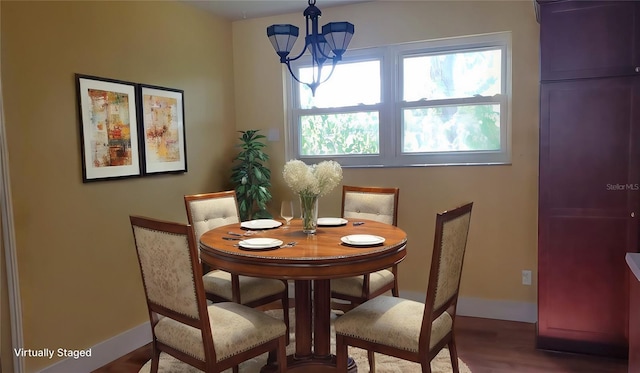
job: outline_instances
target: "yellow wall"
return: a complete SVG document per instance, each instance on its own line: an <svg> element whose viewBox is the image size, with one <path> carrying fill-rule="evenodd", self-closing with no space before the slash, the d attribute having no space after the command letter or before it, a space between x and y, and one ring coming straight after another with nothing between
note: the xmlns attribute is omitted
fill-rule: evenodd
<svg viewBox="0 0 640 373"><path fill-rule="evenodd" d="M13 2L1 1L2 79L15 218L17 252L23 312L25 348L87 348L147 321L148 316L128 218L128 214L140 214L170 220L186 222L183 194L226 189L232 146L235 141L231 23L179 2L48 2ZM82 184L80 138L74 72L185 90L185 114L189 172L181 175L168 175ZM27 359L27 372L32 372L54 363L56 359Z"/></svg>
<svg viewBox="0 0 640 373"><path fill-rule="evenodd" d="M475 202L467 255L461 288L461 296L536 303L536 286L521 286L521 270L529 269L536 273L537 257L538 83L539 79L538 46L539 30L532 3L523 1L383 1L323 9L322 23L347 20L355 24L355 32L350 49L405 42L505 31L512 31L513 55L512 134L513 144L512 165L499 166L390 168L386 169L344 169L344 184L359 185L396 186L400 188L399 211L399 225L409 236L408 259L400 265L400 289L425 293L436 212L470 201ZM304 18L298 13L233 22L233 34L236 118L238 128L280 129L281 141L271 143L271 162L274 199L271 206L277 206L280 199L291 196L281 177L284 160L284 137L286 122L283 79L286 74L266 36L265 27L275 23L292 23L304 29ZM321 200L320 214L338 216L341 192L337 189ZM301 34L292 54L297 54L303 39Z"/></svg>

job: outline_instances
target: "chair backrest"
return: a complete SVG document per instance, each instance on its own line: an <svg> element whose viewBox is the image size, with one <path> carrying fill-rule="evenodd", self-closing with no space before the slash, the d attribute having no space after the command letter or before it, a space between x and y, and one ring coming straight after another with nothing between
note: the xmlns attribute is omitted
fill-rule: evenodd
<svg viewBox="0 0 640 373"><path fill-rule="evenodd" d="M347 186L343 186L342 203L342 209L341 214L343 218L358 218L378 221L389 224L397 225L397 214L398 206L399 188L367 187Z"/></svg>
<svg viewBox="0 0 640 373"><path fill-rule="evenodd" d="M436 223L434 243L430 273L425 304L425 314L424 314L421 334L431 332L431 322L447 311L454 319L456 309L463 263L465 254L471 214L473 203L469 203L454 209L440 213L436 216Z"/></svg>
<svg viewBox="0 0 640 373"><path fill-rule="evenodd" d="M204 288L202 280L202 274L195 242L195 236L191 226L182 224L163 221L137 216L130 216L138 259L141 271L144 288L153 329L158 320L156 313L201 330L203 337L204 351L213 350L213 342L210 329Z"/></svg>
<svg viewBox="0 0 640 373"><path fill-rule="evenodd" d="M239 214L235 190L184 196L185 203L187 214L189 224L193 226L196 236L196 242L198 242L202 234L217 227L240 222Z"/></svg>

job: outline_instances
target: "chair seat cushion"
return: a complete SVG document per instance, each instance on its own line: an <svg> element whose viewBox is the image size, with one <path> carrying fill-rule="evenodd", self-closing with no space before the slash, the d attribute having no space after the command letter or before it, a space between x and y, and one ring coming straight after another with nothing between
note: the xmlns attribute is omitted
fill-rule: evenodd
<svg viewBox="0 0 640 373"><path fill-rule="evenodd" d="M226 302L214 304L208 307L208 311L217 361L220 361L286 334L286 326L282 321L269 316L262 312L236 303ZM203 361L205 360L204 348L200 330L166 317L159 320L154 329L157 340L162 343Z"/></svg>
<svg viewBox="0 0 640 373"><path fill-rule="evenodd" d="M245 304L264 297L281 293L285 290L285 285L282 280L243 276L239 276L240 295L241 303ZM218 270L214 270L204 275L203 278L205 292L210 293L231 301L232 297L231 274L227 272Z"/></svg>
<svg viewBox="0 0 640 373"><path fill-rule="evenodd" d="M333 279L331 281L331 291L342 294L355 297L362 297L362 292L364 279L363 275L350 277ZM370 294L377 291L386 285L394 282L394 275L389 269L384 269L376 272L370 273L369 288Z"/></svg>
<svg viewBox="0 0 640 373"><path fill-rule="evenodd" d="M419 352L419 339L424 309L424 303L389 296L380 296L366 302L341 316L334 322L336 334L358 338L378 344L385 345L416 353ZM453 322L451 316L446 311L433 322L429 348L431 348L451 331Z"/></svg>

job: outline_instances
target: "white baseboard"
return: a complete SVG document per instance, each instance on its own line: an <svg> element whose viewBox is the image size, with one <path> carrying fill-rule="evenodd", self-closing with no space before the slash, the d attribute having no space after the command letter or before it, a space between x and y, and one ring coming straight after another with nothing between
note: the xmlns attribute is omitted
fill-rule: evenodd
<svg viewBox="0 0 640 373"><path fill-rule="evenodd" d="M289 281L287 282L288 286L288 293L289 299L294 299L295 297L295 285L294 281ZM290 304L290 308L291 307L294 305Z"/></svg>
<svg viewBox="0 0 640 373"><path fill-rule="evenodd" d="M537 323L537 303L500 300L493 300L478 298L461 296L458 300L457 315L521 322L532 323ZM400 291L400 296L404 298L422 302L426 299L424 293L408 291Z"/></svg>
<svg viewBox="0 0 640 373"><path fill-rule="evenodd" d="M40 373L58 373L81 372L91 372L133 351L151 342L152 338L150 323L148 322L142 324L91 347L91 357L81 357L77 359L69 358L59 361L40 371Z"/></svg>

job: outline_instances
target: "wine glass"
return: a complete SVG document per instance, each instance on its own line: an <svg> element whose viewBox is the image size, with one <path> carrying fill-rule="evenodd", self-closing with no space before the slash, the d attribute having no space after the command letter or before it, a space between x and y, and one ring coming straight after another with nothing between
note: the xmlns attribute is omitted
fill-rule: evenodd
<svg viewBox="0 0 640 373"><path fill-rule="evenodd" d="M290 225L290 220L292 220L294 215L293 208L293 202L289 200L284 200L286 201L282 201L281 206L280 216L286 221L286 225L282 228L288 228L289 223Z"/></svg>

